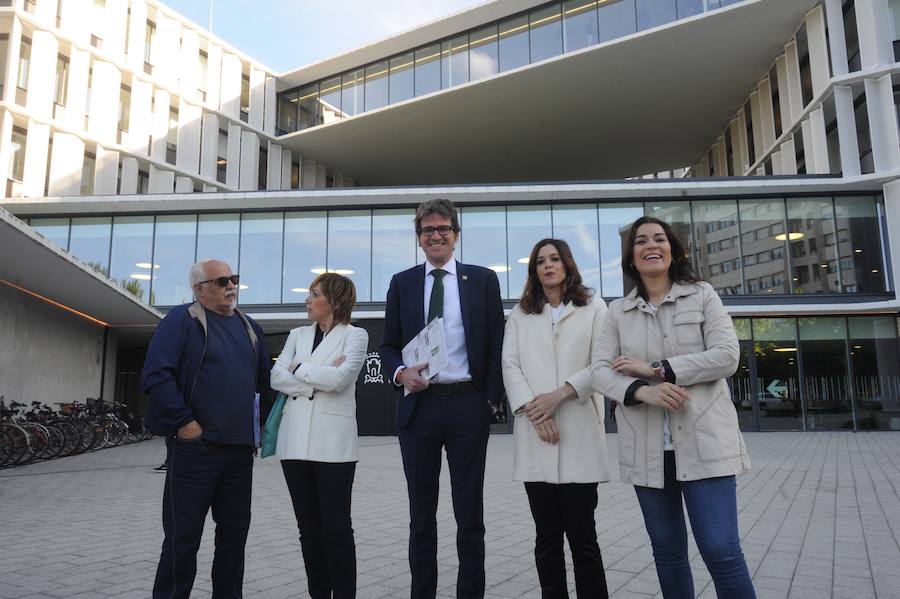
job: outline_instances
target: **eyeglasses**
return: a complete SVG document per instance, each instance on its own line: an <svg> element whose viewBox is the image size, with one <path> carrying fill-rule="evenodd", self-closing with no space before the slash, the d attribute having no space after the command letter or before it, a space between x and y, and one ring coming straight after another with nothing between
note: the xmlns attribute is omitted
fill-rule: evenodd
<svg viewBox="0 0 900 599"><path fill-rule="evenodd" d="M427 237L431 237L436 231L442 236L446 236L450 234L456 230L452 226L446 225L435 227L423 227L418 231L420 235Z"/></svg>
<svg viewBox="0 0 900 599"><path fill-rule="evenodd" d="M235 285L239 285L240 276L236 274L229 276L223 276L212 279L201 281L196 284L201 284L215 282L218 286L222 288L226 287L229 281Z"/></svg>

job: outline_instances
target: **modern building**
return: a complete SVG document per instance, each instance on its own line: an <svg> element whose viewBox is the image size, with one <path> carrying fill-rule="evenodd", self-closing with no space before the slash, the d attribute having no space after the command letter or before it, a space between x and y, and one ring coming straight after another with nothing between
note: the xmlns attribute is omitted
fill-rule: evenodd
<svg viewBox="0 0 900 599"><path fill-rule="evenodd" d="M390 275L422 260L411 227L415 205L428 198L449 197L462 208L460 259L496 270L508 308L520 295L533 242L550 235L569 240L586 280L607 302L629 291L620 269L623 229L638 216L651 214L668 220L687 243L697 270L717 288L735 321L742 347L741 366L732 380L735 406L745 430L900 429L900 132L900 0L495 0L333 58L285 73L276 74L154 0L13 0L0 9L0 164L9 165L0 240L0 330L7 346L0 353L0 370L26 371L42 352L64 361L78 338L89 348L85 360L104 359L81 386L67 385L65 375L0 377L0 395L56 401L100 394L141 405L135 379L153 325L169 307L190 300L186 271L197 258L221 257L242 274L240 305L264 325L272 353L278 352L288 329L304 322L306 289L316 273L336 270L355 280L359 301L354 317L370 330L372 353L360 378L360 426L363 433L391 433L394 400L376 354Z"/></svg>

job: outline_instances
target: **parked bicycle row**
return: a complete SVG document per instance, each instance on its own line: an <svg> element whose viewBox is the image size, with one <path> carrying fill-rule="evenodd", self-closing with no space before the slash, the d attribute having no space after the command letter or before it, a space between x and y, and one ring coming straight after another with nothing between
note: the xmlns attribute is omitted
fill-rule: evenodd
<svg viewBox="0 0 900 599"><path fill-rule="evenodd" d="M0 395L0 468L16 466L39 460L47 460L149 439L152 435L144 430L141 419L130 411L124 404L116 403L112 405L100 399L56 404L59 408L55 410L48 405L34 400L30 407L23 403L11 402L8 407Z"/></svg>

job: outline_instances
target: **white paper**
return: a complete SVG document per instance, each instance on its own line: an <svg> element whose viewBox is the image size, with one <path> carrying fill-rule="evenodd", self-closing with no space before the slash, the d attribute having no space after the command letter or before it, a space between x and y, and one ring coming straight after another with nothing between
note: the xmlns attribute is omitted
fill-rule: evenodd
<svg viewBox="0 0 900 599"><path fill-rule="evenodd" d="M423 328L402 350L402 357L404 365L408 367L424 363L429 365L420 372L425 379L430 379L447 366L448 362L446 347L443 330L443 318L436 318Z"/></svg>

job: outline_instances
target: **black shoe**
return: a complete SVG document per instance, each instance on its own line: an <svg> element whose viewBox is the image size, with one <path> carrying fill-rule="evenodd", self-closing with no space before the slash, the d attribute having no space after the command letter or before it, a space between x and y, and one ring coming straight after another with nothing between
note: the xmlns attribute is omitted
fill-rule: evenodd
<svg viewBox="0 0 900 599"><path fill-rule="evenodd" d="M167 469L167 463L165 462L158 466L153 468L154 471L166 471Z"/></svg>

